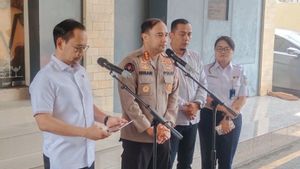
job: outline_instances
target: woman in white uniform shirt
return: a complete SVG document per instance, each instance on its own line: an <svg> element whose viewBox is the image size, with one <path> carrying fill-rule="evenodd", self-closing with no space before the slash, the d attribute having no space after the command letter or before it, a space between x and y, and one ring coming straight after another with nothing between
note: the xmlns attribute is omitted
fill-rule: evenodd
<svg viewBox="0 0 300 169"><path fill-rule="evenodd" d="M232 64L232 59L235 45L232 39L227 36L222 36L216 40L214 48L215 52L215 60L213 63L206 65L204 69L207 77L208 89L214 93L217 97L236 112L240 112L242 107L245 105L247 93L247 80L243 68L239 65ZM238 142L241 130L242 120L242 116L241 114L236 118L231 121L228 117L229 114L223 106L218 106L218 110L216 119L216 123L220 128L221 134L216 134L216 152L219 169L231 169L231 166ZM212 109L211 104L213 100L208 95L206 107L201 110L201 119L199 125L199 132L201 149L202 167L203 169L207 169L211 168L211 139ZM230 122L233 122L235 127L231 127Z"/></svg>

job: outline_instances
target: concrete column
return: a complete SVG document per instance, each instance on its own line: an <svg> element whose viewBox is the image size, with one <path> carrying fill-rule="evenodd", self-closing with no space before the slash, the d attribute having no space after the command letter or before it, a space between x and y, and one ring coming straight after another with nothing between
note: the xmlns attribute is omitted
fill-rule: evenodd
<svg viewBox="0 0 300 169"><path fill-rule="evenodd" d="M88 37L88 43L90 47L87 52L87 56L84 60L84 64L86 68L90 78L94 96L96 104L103 109L107 111L113 111L113 80L108 71L101 67L97 64L97 60L99 57L103 57L107 59L113 63L114 59L114 0L85 0L83 6L83 21L87 29Z"/></svg>

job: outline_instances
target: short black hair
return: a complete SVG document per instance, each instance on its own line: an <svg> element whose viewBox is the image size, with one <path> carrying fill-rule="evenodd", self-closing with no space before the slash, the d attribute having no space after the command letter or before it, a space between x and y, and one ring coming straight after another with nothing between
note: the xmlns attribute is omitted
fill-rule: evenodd
<svg viewBox="0 0 300 169"><path fill-rule="evenodd" d="M224 41L228 44L233 51L235 50L235 44L231 37L227 36L222 36L218 38L215 42L214 47L216 48L217 45L219 41L223 40Z"/></svg>
<svg viewBox="0 0 300 169"><path fill-rule="evenodd" d="M185 19L182 18L174 20L171 24L171 32L174 32L178 24L185 24L183 25L188 24L189 24L189 21Z"/></svg>
<svg viewBox="0 0 300 169"><path fill-rule="evenodd" d="M67 43L69 39L73 37L73 30L78 29L82 30L86 30L85 26L81 23L73 19L67 19L65 20L64 20L55 26L53 30L53 36L54 40L55 48L57 47L56 42L59 37L60 37L66 41Z"/></svg>
<svg viewBox="0 0 300 169"><path fill-rule="evenodd" d="M145 33L152 29L155 25L161 22L161 23L165 23L160 19L156 18L150 18L146 20L142 23L141 28L141 33Z"/></svg>

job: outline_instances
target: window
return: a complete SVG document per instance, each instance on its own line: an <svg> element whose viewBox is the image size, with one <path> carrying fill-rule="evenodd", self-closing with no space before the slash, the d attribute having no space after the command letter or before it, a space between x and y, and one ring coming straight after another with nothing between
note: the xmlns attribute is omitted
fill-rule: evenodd
<svg viewBox="0 0 300 169"><path fill-rule="evenodd" d="M299 49L299 47L292 43L286 39L285 39L282 37L275 35L274 50L274 51L278 52L282 52L287 53L287 49L290 47Z"/></svg>
<svg viewBox="0 0 300 169"><path fill-rule="evenodd" d="M2 0L0 3L0 19L1 17L0 24L0 88L19 86L25 85L25 63L24 40L24 10L23 8L24 4L24 0Z"/></svg>
<svg viewBox="0 0 300 169"><path fill-rule="evenodd" d="M278 2L285 3L300 3L300 0L277 0Z"/></svg>

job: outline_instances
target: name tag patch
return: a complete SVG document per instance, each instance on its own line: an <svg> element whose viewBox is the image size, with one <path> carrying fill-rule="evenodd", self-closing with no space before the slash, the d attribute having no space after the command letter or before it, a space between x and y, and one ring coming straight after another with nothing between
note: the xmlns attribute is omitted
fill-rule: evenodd
<svg viewBox="0 0 300 169"><path fill-rule="evenodd" d="M154 73L151 71L139 71L139 75L152 75Z"/></svg>

